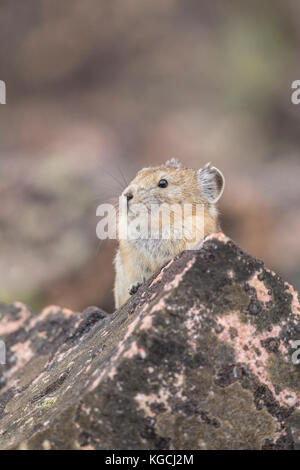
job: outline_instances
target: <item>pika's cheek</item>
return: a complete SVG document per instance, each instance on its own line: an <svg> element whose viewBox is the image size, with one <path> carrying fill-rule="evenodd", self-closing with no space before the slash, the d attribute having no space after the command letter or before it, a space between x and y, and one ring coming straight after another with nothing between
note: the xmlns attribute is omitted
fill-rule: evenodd
<svg viewBox="0 0 300 470"><path fill-rule="evenodd" d="M155 204L159 203L160 201L159 195L152 191L148 191L147 193L143 194L143 196L141 197L139 202L146 205Z"/></svg>
<svg viewBox="0 0 300 470"><path fill-rule="evenodd" d="M177 187L175 187L166 192L166 194L165 196L171 201L169 202L177 203L181 203L183 200L183 195L181 189Z"/></svg>

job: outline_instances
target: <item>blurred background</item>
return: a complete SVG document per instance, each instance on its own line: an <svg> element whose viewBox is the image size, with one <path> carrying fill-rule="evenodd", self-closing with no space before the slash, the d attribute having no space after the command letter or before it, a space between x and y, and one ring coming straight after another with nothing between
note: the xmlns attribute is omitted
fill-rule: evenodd
<svg viewBox="0 0 300 470"><path fill-rule="evenodd" d="M186 165L197 168L210 161L225 173L227 184L221 204L223 230L243 247L300 289L300 107L291 103L291 83L299 78L300 4L299 0L226 0L153 0L149 1L133 0L0 0L0 77L7 85L7 104L0 107L0 300L10 302L21 299L36 310L53 303L80 310L93 303L112 312L112 299L114 242L99 243L96 237L96 206L121 193L126 184L142 166L158 164L176 156Z"/></svg>

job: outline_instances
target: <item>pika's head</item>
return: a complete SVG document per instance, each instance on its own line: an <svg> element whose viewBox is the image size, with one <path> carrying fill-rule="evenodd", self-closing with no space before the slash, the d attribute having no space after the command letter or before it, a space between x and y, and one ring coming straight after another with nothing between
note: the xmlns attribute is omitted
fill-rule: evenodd
<svg viewBox="0 0 300 470"><path fill-rule="evenodd" d="M136 176L124 191L122 196L127 199L128 207L132 204L142 204L149 208L154 204L203 204L207 206L214 206L220 198L224 190L225 180L221 172L216 168L208 164L198 170L184 168L176 159L171 159L161 166L150 168L145 168L138 172Z"/></svg>

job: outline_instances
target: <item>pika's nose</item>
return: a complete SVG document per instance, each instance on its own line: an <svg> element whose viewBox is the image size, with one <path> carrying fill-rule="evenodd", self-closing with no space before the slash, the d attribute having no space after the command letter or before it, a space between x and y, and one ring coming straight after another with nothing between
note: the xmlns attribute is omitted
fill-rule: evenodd
<svg viewBox="0 0 300 470"><path fill-rule="evenodd" d="M127 201L131 200L132 198L133 200L133 195L131 191L126 191L128 192L124 193L125 198L126 196Z"/></svg>

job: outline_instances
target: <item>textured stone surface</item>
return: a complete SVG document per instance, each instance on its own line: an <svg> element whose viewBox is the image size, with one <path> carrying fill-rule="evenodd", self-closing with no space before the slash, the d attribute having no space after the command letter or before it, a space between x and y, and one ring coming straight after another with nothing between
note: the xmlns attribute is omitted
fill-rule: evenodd
<svg viewBox="0 0 300 470"><path fill-rule="evenodd" d="M2 371L0 398L0 448L57 449L287 449L300 448L300 366L293 363L293 341L300 340L300 310L298 297L292 287L254 258L243 252L222 233L207 238L198 250L184 252L171 262L156 276L149 281L117 312L110 316L95 307L80 314L50 306L37 316L18 303L13 306L0 305L0 337L7 342L7 362Z"/></svg>

